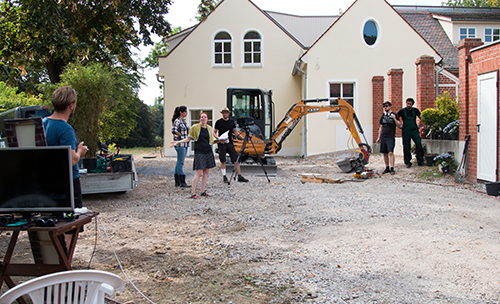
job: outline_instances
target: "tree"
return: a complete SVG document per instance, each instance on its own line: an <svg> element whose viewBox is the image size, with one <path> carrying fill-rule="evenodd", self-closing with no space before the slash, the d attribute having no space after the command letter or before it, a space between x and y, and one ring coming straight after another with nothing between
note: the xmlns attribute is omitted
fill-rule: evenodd
<svg viewBox="0 0 500 304"><path fill-rule="evenodd" d="M447 4L448 6L467 7L500 7L500 0L448 0Z"/></svg>
<svg viewBox="0 0 500 304"><path fill-rule="evenodd" d="M52 84L58 83L64 67L70 63L96 61L103 62L114 65L119 64L128 68L137 69L137 65L132 59L131 47L136 47L143 43L147 45L152 44L150 36L154 33L162 36L170 32L170 24L164 19L172 0L98 0L92 1L70 0L49 0L45 1L33 0L2 0L0 7L0 38L0 58L4 64L14 67L21 67L31 64L34 69L45 69Z"/></svg>
<svg viewBox="0 0 500 304"><path fill-rule="evenodd" d="M198 12L198 16L196 16L196 19L201 22L203 22L208 16L216 7L220 2L222 0L201 0L201 2L198 7L197 14Z"/></svg>
<svg viewBox="0 0 500 304"><path fill-rule="evenodd" d="M154 128L154 132L155 134L158 138L163 139L164 135L164 107L162 103L158 102L159 103L155 103L155 105L149 106L149 109L152 115L153 124Z"/></svg>
<svg viewBox="0 0 500 304"><path fill-rule="evenodd" d="M39 105L45 105L48 103L43 100L43 95L31 96L26 95L25 92L17 93L18 89L10 87L4 82L0 81L0 113L6 110L11 109L17 107Z"/></svg>
<svg viewBox="0 0 500 304"><path fill-rule="evenodd" d="M132 147L155 147L155 140L154 123L152 114L148 106L141 102L139 109L139 113L137 119L137 123L134 129L126 139L113 139L117 146L129 148Z"/></svg>
<svg viewBox="0 0 500 304"><path fill-rule="evenodd" d="M142 63L145 67L146 68L150 68L154 69L159 67L159 57L168 55L169 50L169 46L162 39L160 42L156 42L154 45L153 49L149 52L148 56L142 61ZM180 26L172 29L170 35L173 35L177 33L182 31L182 28Z"/></svg>
<svg viewBox="0 0 500 304"><path fill-rule="evenodd" d="M74 116L70 118L69 122L75 130L78 139L85 142L89 149L89 155L94 155L98 150L100 142L108 138L125 138L135 126L139 100L134 90L136 83L133 77L118 68L113 69L98 63L93 63L86 66L75 64L68 65L61 76L62 82L56 86L70 85L78 92L77 101L77 107ZM51 86L50 91L56 88Z"/></svg>

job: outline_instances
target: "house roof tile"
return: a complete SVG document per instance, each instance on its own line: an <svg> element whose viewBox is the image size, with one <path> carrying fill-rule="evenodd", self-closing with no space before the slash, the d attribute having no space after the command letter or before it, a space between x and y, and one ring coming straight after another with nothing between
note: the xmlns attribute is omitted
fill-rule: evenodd
<svg viewBox="0 0 500 304"><path fill-rule="evenodd" d="M411 11L403 11L400 14L434 49L443 57L444 67L450 70L458 70L458 51L454 45L453 45L448 36L440 24L438 20L436 20L430 12Z"/></svg>

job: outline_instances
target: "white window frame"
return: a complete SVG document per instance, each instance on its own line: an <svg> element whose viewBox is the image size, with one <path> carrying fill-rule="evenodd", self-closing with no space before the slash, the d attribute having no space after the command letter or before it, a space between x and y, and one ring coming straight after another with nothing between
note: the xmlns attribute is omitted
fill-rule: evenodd
<svg viewBox="0 0 500 304"><path fill-rule="evenodd" d="M498 40L500 40L500 37L497 38L499 39L494 40L495 35L494 32L496 30L500 32L500 28L487 27L485 28L484 29L484 42L486 43L490 43L494 42ZM491 30L491 35L487 35L486 32L486 30ZM486 41L487 36L489 36L491 37L491 41Z"/></svg>
<svg viewBox="0 0 500 304"><path fill-rule="evenodd" d="M354 86L353 107L355 112L357 113L358 111L358 104L359 88L358 90L359 84L359 80L357 79L328 79L326 82L326 95L329 99L330 97L330 84L335 84L339 83L346 84L353 84ZM327 120L328 119L342 119L339 113L330 113L329 111L326 115Z"/></svg>
<svg viewBox="0 0 500 304"><path fill-rule="evenodd" d="M458 32L459 40L460 40L467 38L476 38L477 36L477 28L475 27L460 27ZM462 38L461 30L463 29L466 29L467 33L465 38ZM472 29L474 29L474 36L471 36L470 31Z"/></svg>
<svg viewBox="0 0 500 304"><path fill-rule="evenodd" d="M219 29L212 35L211 42L212 48L211 46L212 51L211 58L211 64L212 68L232 68L234 65L234 41L232 33L229 30L225 29ZM225 63L219 64L221 63L215 63L215 45L216 41L218 42L223 41L227 42L227 41L231 42L231 63ZM215 40L215 38L217 34L222 33L220 32L225 32L229 34L231 38L230 40Z"/></svg>
<svg viewBox="0 0 500 304"><path fill-rule="evenodd" d="M254 28L250 28L243 32L243 33L240 40L241 42L241 66L244 67L263 67L264 65L264 41L263 34L258 30ZM259 63L245 63L245 45L244 45L246 40L244 38L247 33L252 32L252 31L258 33L260 36L260 44L261 50L260 48L261 62ZM251 41L257 41L255 40L248 40Z"/></svg>
<svg viewBox="0 0 500 304"><path fill-rule="evenodd" d="M378 46L382 38L382 28L379 21L374 17L366 17L361 24L360 32L360 36L363 44L367 47L370 48L374 48ZM377 31L377 37L376 42L372 45L368 45L365 40L364 37L364 32L365 24L370 21L371 21L376 25Z"/></svg>

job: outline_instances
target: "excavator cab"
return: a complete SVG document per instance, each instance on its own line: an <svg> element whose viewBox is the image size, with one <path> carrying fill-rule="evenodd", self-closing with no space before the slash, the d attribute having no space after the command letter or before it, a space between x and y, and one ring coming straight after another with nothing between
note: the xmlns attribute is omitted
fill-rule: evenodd
<svg viewBox="0 0 500 304"><path fill-rule="evenodd" d="M242 129L248 126L250 134L265 141L269 139L274 130L274 104L272 100L272 91L255 88L227 88L227 106L231 111L231 117L238 123L238 128Z"/></svg>

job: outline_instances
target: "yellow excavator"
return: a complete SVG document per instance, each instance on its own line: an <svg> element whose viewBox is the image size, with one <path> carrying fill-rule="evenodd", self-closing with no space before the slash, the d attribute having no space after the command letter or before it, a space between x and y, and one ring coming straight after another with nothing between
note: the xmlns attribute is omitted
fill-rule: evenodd
<svg viewBox="0 0 500 304"><path fill-rule="evenodd" d="M275 167L275 160L270 156L280 152L283 143L304 115L322 112L338 113L342 118L351 136L351 140L356 141L357 146L350 149L359 152L359 157L352 158L336 164L345 172L349 172L353 170L362 171L368 161L371 148L368 144L362 128L354 110L350 104L341 98L333 99L316 99L302 100L291 107L278 125L274 128L274 104L272 100L272 91L255 88L227 88L227 106L231 111L231 118L236 120L238 130L246 137L242 140L233 136L233 142L236 150L240 156L239 162L241 164L250 159L257 163ZM360 133L364 136L364 143L361 139Z"/></svg>

